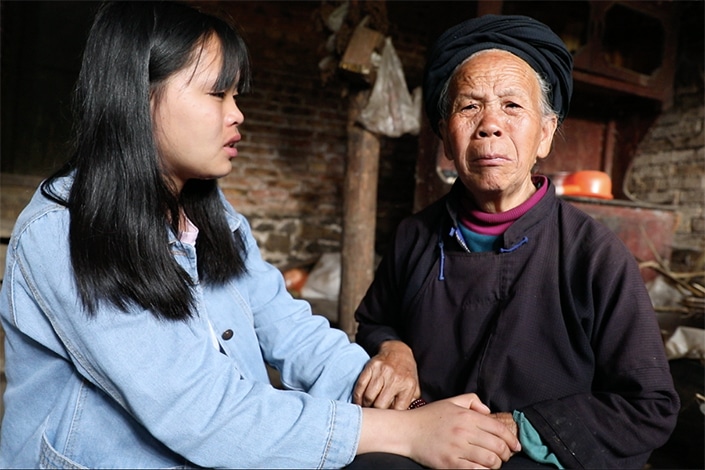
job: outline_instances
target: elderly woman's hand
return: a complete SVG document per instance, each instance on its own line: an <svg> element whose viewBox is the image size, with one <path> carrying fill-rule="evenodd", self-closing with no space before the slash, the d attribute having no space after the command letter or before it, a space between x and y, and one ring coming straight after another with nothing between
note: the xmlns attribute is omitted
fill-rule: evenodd
<svg viewBox="0 0 705 470"><path fill-rule="evenodd" d="M353 402L366 407L385 408L392 408L400 410L406 410L412 401L420 396L420 390L416 363L411 349L401 341L387 341L381 344L378 354L370 360L360 375L353 393Z"/></svg>

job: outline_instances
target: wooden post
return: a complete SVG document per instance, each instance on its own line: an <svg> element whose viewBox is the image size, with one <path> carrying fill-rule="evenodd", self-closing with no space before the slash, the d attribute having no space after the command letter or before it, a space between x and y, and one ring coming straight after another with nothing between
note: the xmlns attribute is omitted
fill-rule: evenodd
<svg viewBox="0 0 705 470"><path fill-rule="evenodd" d="M374 249L376 218L377 189L379 168L380 140L378 136L355 123L357 118L369 99L369 91L352 92L350 99L348 119L348 144L343 201L343 223L341 269L341 288L339 298L339 326L353 341L357 328L354 313L373 278L374 272Z"/></svg>

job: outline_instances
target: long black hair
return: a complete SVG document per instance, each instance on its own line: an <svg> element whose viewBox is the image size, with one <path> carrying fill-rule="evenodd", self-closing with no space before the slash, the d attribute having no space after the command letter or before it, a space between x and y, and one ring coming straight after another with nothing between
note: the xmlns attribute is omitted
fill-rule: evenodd
<svg viewBox="0 0 705 470"><path fill-rule="evenodd" d="M159 93L168 78L196 61L206 42L212 37L219 39L223 60L215 91L229 90L236 84L239 93L248 91L250 79L249 59L245 43L229 21L183 4L172 2L115 2L101 5L90 30L74 95L75 127L75 150L67 164L43 183L42 192L48 197L68 207L71 216L69 232L71 260L81 301L90 314L95 314L101 302L107 301L124 310L133 303L150 310L157 318L176 320L189 318L194 312L193 280L175 261L168 244L170 233L178 234L180 208L199 229L197 248L199 282L220 284L245 273L246 246L238 231L230 233L216 180L189 180L178 193L163 172L153 132L149 98L159 99ZM52 187L56 179L72 173L75 177L68 198L63 200Z"/></svg>

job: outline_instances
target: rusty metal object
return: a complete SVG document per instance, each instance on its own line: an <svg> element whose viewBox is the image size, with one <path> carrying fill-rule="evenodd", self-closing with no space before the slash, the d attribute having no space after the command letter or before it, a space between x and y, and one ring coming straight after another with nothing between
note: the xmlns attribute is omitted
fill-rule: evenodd
<svg viewBox="0 0 705 470"><path fill-rule="evenodd" d="M673 209L645 204L614 200L605 200L577 197L564 197L571 203L604 224L615 232L639 262L653 261L665 264L663 260L670 260L672 249L673 238L678 221L679 214ZM658 273L652 270L642 270L642 275L646 283L654 279Z"/></svg>

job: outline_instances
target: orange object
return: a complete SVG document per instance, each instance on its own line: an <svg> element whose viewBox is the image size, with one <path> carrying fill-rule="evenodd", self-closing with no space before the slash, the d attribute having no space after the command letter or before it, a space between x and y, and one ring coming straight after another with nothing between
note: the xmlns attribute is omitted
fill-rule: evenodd
<svg viewBox="0 0 705 470"><path fill-rule="evenodd" d="M286 288L289 290L300 291L305 284L308 277L308 272L300 268L293 268L284 272L283 275L285 280Z"/></svg>
<svg viewBox="0 0 705 470"><path fill-rule="evenodd" d="M562 194L569 196L574 196L607 199L613 199L611 179L607 173L600 171L586 170L572 173L566 175L562 182Z"/></svg>

